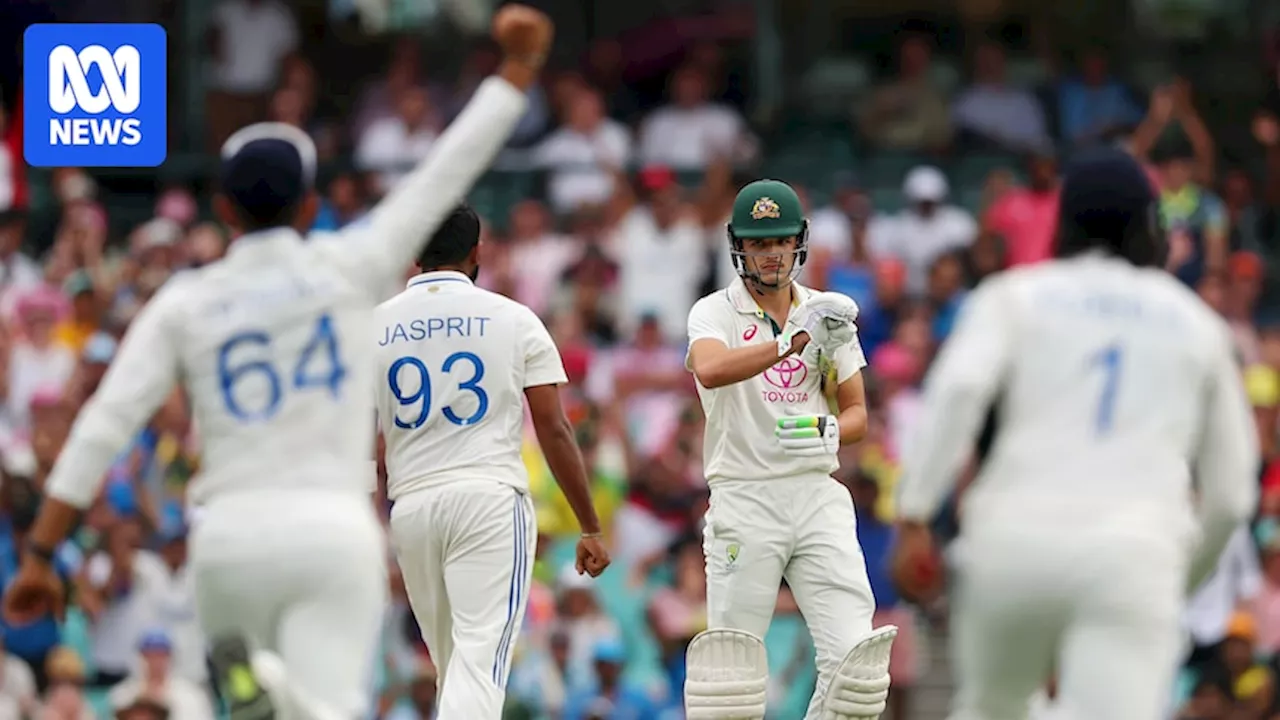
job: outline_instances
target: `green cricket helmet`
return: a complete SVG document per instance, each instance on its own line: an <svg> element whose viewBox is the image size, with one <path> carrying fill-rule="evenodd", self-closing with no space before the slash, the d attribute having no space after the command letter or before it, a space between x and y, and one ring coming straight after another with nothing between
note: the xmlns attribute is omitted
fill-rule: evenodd
<svg viewBox="0 0 1280 720"><path fill-rule="evenodd" d="M745 185L736 196L727 230L733 265L739 276L764 288L773 289L784 287L797 277L807 257L807 240L809 225L796 191L788 183L764 178ZM778 252L748 252L743 241L793 237L795 241L794 249L787 251L794 256L785 274L782 269L788 265ZM768 256L779 257L779 267L772 277L762 277L758 264ZM756 258L756 267L750 267L747 261L748 257Z"/></svg>

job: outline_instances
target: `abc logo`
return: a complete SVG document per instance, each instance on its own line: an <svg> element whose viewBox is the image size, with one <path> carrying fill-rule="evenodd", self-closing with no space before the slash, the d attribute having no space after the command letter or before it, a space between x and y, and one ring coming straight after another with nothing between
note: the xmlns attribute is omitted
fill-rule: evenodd
<svg viewBox="0 0 1280 720"><path fill-rule="evenodd" d="M23 84L25 88L23 148L24 158L32 167L157 167L163 163L168 153L167 40L164 28L155 24L115 24L39 23L28 26L23 35Z"/></svg>
<svg viewBox="0 0 1280 720"><path fill-rule="evenodd" d="M68 45L58 45L49 54L49 107L56 114L64 116L76 110L89 115L100 115L110 108L123 115L135 112L141 103L141 57L137 47L122 44L113 54L101 45L91 45L77 52ZM50 121L50 145L117 145L136 146L142 139L140 119L116 117L108 118L95 117L55 118ZM100 88L95 92L91 90L87 75L92 68L98 69L102 79Z"/></svg>

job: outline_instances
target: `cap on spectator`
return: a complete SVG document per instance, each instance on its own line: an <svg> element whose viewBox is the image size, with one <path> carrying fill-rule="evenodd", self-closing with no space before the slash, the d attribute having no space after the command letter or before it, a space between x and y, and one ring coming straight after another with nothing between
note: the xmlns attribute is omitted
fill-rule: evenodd
<svg viewBox="0 0 1280 720"><path fill-rule="evenodd" d="M82 358L86 363L95 364L109 364L113 359L118 347L117 341L108 333L100 331L90 336L86 342L82 354Z"/></svg>
<svg viewBox="0 0 1280 720"><path fill-rule="evenodd" d="M169 218L159 217L148 221L137 228L133 249L137 252L148 250L154 248L172 246L182 239L182 226Z"/></svg>
<svg viewBox="0 0 1280 720"><path fill-rule="evenodd" d="M85 664L76 651L66 646L57 646L46 656L45 665L46 673L51 682L66 681L82 682L85 678Z"/></svg>
<svg viewBox="0 0 1280 720"><path fill-rule="evenodd" d="M284 123L258 123L244 128L233 134L221 148L220 191L251 216L275 216L279 211L300 201L314 186L316 173L316 148L310 137L300 129Z"/></svg>
<svg viewBox="0 0 1280 720"><path fill-rule="evenodd" d="M58 389L53 387L42 387L32 394L29 403L30 410L38 410L56 407L62 404L63 400L62 392Z"/></svg>
<svg viewBox="0 0 1280 720"><path fill-rule="evenodd" d="M1237 611L1232 615L1227 624L1226 633L1227 638L1244 640L1252 643L1256 640L1257 634L1257 624L1255 619L1249 612Z"/></svg>
<svg viewBox="0 0 1280 720"><path fill-rule="evenodd" d="M29 444L18 444L7 449L3 454L3 469L6 475L13 477L21 477L30 478L35 476L38 466L36 457Z"/></svg>
<svg viewBox="0 0 1280 720"><path fill-rule="evenodd" d="M623 643L616 639L611 638L600 641L593 647L593 660L599 662L621 664L626 662L626 651Z"/></svg>
<svg viewBox="0 0 1280 720"><path fill-rule="evenodd" d="M168 652L172 652L172 643L170 638L164 630L160 629L151 629L143 634L140 638L138 648L140 652L149 652L153 651Z"/></svg>
<svg viewBox="0 0 1280 720"><path fill-rule="evenodd" d="M183 226L188 226L195 220L198 214L198 208L195 200L187 190L176 188L170 188L160 195L156 202L155 209L156 216L173 221Z"/></svg>
<svg viewBox="0 0 1280 720"><path fill-rule="evenodd" d="M42 287L22 295L18 300L16 308L18 316L23 319L28 319L35 314L51 315L57 318L63 314L67 306L65 297L53 289Z"/></svg>
<svg viewBox="0 0 1280 720"><path fill-rule="evenodd" d="M889 342L880 346L872 356L871 366L873 371L878 377L895 382L902 383L913 382L919 370L919 363L915 356L899 344L894 342Z"/></svg>
<svg viewBox="0 0 1280 720"><path fill-rule="evenodd" d="M576 590L591 590L593 587L593 580L587 574L579 574L576 568L571 564L567 564L559 573L556 580L556 588L558 593L566 592Z"/></svg>
<svg viewBox="0 0 1280 720"><path fill-rule="evenodd" d="M677 177L671 169L665 166L650 166L641 170L638 174L639 185L647 191L660 191L668 188L677 183Z"/></svg>
<svg viewBox="0 0 1280 720"><path fill-rule="evenodd" d="M949 195L949 184L945 175L938 168L931 166L918 166L910 171L906 176L903 187L903 193L910 200L914 202L941 202Z"/></svg>
<svg viewBox="0 0 1280 720"><path fill-rule="evenodd" d="M63 292L69 297L74 298L80 295L94 292L94 283L91 277L87 272L81 270L73 273L63 282Z"/></svg>
<svg viewBox="0 0 1280 720"><path fill-rule="evenodd" d="M1254 364L1245 369L1243 378L1247 396L1252 406L1256 408L1272 408L1280 403L1280 373L1269 366L1262 364Z"/></svg>
<svg viewBox="0 0 1280 720"><path fill-rule="evenodd" d="M1228 263L1228 273L1234 279L1244 279L1257 280L1263 278L1264 270L1261 258L1252 252L1244 251L1237 251L1230 256Z"/></svg>

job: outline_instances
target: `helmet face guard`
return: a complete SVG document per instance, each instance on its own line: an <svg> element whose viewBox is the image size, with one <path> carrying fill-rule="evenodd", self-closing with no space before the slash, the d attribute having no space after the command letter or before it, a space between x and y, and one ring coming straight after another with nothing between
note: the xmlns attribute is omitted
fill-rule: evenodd
<svg viewBox="0 0 1280 720"><path fill-rule="evenodd" d="M751 233L748 237L738 236L731 221L725 228L730 245L730 256L735 270L740 277L760 290L773 291L787 287L797 278L807 259L808 219L802 219L799 225L799 230L792 235ZM745 240L782 239L795 237L794 247L787 250L777 250L765 252L748 252L745 247ZM762 272L759 268L760 261L770 257L777 258L779 268L772 272ZM787 255L791 256L788 263Z"/></svg>

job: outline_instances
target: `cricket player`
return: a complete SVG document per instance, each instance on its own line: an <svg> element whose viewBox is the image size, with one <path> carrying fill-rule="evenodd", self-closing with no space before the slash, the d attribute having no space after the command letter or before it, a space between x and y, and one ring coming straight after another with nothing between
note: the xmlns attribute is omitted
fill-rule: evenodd
<svg viewBox="0 0 1280 720"><path fill-rule="evenodd" d="M997 422L978 475L961 500L961 531L948 558L955 569L952 630L958 689L951 720L1007 720L1026 717L1030 697L1056 669L1059 704L1064 716L1094 720L1156 720L1164 716L1182 644L1180 614L1187 592L1208 577L1233 531L1251 516L1256 501L1256 433L1234 359L1229 328L1194 293L1161 269L1164 253L1152 189L1139 164L1117 149L1083 153L1065 169L1057 259L992 277L974 291L926 383L926 410L905 458L897 509L902 521L894 573L914 596L930 589L915 573L934 553L927 525L948 497L992 408Z"/></svg>
<svg viewBox="0 0 1280 720"><path fill-rule="evenodd" d="M557 390L567 379L559 353L543 322L526 306L473 285L479 270L480 220L472 209L462 205L445 220L417 261L419 271L402 293L377 307L377 413L386 448L387 496L392 502L391 533L410 602L438 669L439 717L500 720L514 647L526 609L536 547L537 527L521 450L526 403L547 463L563 489L582 530L577 549L577 571L597 577L609 563L589 489L586 470Z"/></svg>
<svg viewBox="0 0 1280 720"><path fill-rule="evenodd" d="M858 441L867 431L867 411L861 370L866 363L856 338L856 305L844 295L815 292L793 282L806 260L808 224L795 191L782 181L762 180L744 186L735 199L727 236L738 278L726 288L700 299L690 311L687 367L693 372L706 418L705 469L710 489L710 508L705 519L704 548L707 570L708 630L690 641L685 698L688 718L764 718L767 671L764 643L781 582L785 577L806 620L816 645L818 678L807 719L879 718L888 695L888 653L897 629L889 626L872 633L874 601L856 534L855 512L849 493L833 477L840 445Z"/></svg>
<svg viewBox="0 0 1280 720"><path fill-rule="evenodd" d="M485 82L424 163L373 211L369 226L329 241L306 242L299 231L310 226L318 205L314 188L315 148L303 132L276 124L251 125L232 136L224 148L216 210L236 238L225 259L175 278L136 316L107 375L82 411L45 487L45 497L17 577L5 596L5 613L17 623L62 602L50 560L95 497L110 463L179 383L189 399L203 442L202 474L193 481L188 498L200 509L190 538L199 620L211 643L215 676L227 696L233 720L284 719L351 720L364 717L386 591L382 529L367 496L374 357L367 340L377 293L406 270L423 245L499 149L526 108L524 90L536 79L551 40L551 22L534 9L509 5L495 20L494 35L507 56L497 75Z"/></svg>

